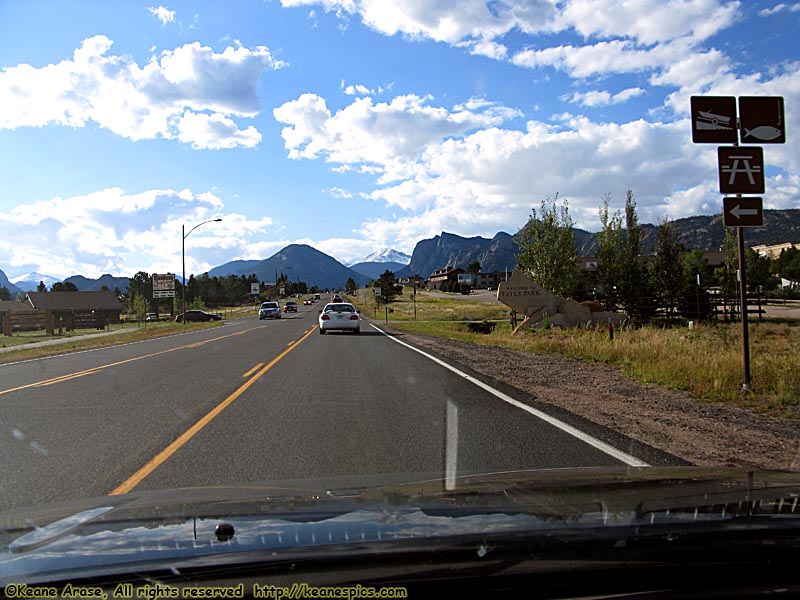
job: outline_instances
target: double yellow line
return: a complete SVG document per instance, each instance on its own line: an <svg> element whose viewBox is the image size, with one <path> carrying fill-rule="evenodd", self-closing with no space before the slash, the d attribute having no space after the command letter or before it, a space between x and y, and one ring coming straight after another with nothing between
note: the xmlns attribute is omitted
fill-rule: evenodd
<svg viewBox="0 0 800 600"><path fill-rule="evenodd" d="M108 495L117 495L126 494L168 459L207 425L228 406L232 403L256 382L263 375L314 332L316 325L309 330L298 340L290 344L288 348L267 364L259 369L260 363L243 375L246 377L255 371L254 375L223 401L204 416L185 432Z"/></svg>

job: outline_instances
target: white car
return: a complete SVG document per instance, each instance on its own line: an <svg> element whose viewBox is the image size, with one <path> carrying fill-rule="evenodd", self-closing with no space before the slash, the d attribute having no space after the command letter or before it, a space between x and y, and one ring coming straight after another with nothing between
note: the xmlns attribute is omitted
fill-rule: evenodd
<svg viewBox="0 0 800 600"><path fill-rule="evenodd" d="M276 302L265 302L260 306L259 313L259 320L270 318L274 318L281 319L281 312L280 305Z"/></svg>
<svg viewBox="0 0 800 600"><path fill-rule="evenodd" d="M352 304L341 302L339 303L330 303L325 305L318 318L319 328L319 333L324 335L327 331L336 330L351 331L356 334L360 334L360 319L359 312Z"/></svg>

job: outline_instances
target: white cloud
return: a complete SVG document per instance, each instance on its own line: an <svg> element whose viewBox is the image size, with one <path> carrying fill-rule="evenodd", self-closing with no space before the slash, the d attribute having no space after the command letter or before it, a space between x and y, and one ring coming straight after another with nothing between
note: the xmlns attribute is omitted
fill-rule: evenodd
<svg viewBox="0 0 800 600"><path fill-rule="evenodd" d="M163 25L173 22L175 18L175 11L167 8L163 6L156 7L158 8L150 7L149 6L148 10L152 15L156 16Z"/></svg>
<svg viewBox="0 0 800 600"><path fill-rule="evenodd" d="M0 262L12 266L35 265L35 270L58 277L66 277L77 273L94 278L102 274L129 275L141 270L177 272L181 265L181 224L192 225L221 216L223 221L199 228L187 238L187 272L200 273L229 260L231 255L245 253L253 236L262 235L273 220L268 217L253 219L237 213L225 213L222 199L210 192L195 194L188 190L151 190L130 194L119 188L109 188L84 195L65 198L57 197L15 207L8 212L0 213Z"/></svg>
<svg viewBox="0 0 800 600"><path fill-rule="evenodd" d="M623 103L634 97L640 96L646 93L644 89L637 87L633 88L628 88L618 93L613 95L606 91L575 92L561 97L562 100L567 101L589 107L603 106Z"/></svg>
<svg viewBox="0 0 800 600"><path fill-rule="evenodd" d="M93 121L119 135L133 140L161 138L177 139L196 148L229 148L238 146L253 147L261 137L252 125L243 130L229 117L254 117L261 109L257 93L260 78L264 71L283 67L284 63L274 59L267 47L243 48L229 47L219 54L197 42L163 52L141 67L131 57L108 55L113 41L101 35L84 40L71 59L39 68L24 64L4 69L0 74L0 128L37 127L53 124L81 127Z"/></svg>
<svg viewBox="0 0 800 600"><path fill-rule="evenodd" d="M739 3L716 0L639 0L635 2L619 2L615 0L570 0L558 3L546 0L508 0L500 3L483 0L398 0L391 2L380 0L281 0L285 7L319 6L342 17L357 16L368 26L385 35L403 35L411 39L426 39L468 47L474 53L499 58L505 58L505 48L497 41L514 29L526 34L574 31L586 38L610 39L625 38L639 45L651 45L687 37L697 41L704 40L727 27L739 17Z"/></svg>
<svg viewBox="0 0 800 600"><path fill-rule="evenodd" d="M360 99L333 115L320 96L305 95L275 110L277 120L291 124L283 133L290 156L297 159L325 158L330 163L347 165L355 171L366 165L379 168L378 186L369 197L399 211L396 216L369 220L357 232L378 245L391 245L407 251L421 238L433 236L444 230L471 235L493 235L496 231L521 226L535 203L558 192L569 199L575 221L584 228L597 229L597 208L604 193L613 192L621 199L628 188L637 194L642 219L653 222L671 210L668 204L674 197L675 207L700 209L708 199L706 182L715 178L715 156L692 144L687 121L673 123L638 120L627 123L599 123L582 116L562 115L558 125L530 120L525 131L502 129L504 119L493 114L501 108L478 98L449 109L429 106L418 98L401 97L383 105L374 105L367 99ZM630 88L610 98L618 102L641 93L638 88ZM707 194L676 196L673 190L699 187ZM468 124L460 131L446 131L452 122ZM474 120L488 110L494 117ZM425 120L418 118L416 111L424 109ZM391 111L392 106L409 109Z"/></svg>
<svg viewBox="0 0 800 600"><path fill-rule="evenodd" d="M760 10L758 14L761 16L771 16L783 12L800 12L800 3L796 3L789 5L784 3L780 3L771 8L765 9Z"/></svg>
<svg viewBox="0 0 800 600"><path fill-rule="evenodd" d="M346 199L353 198L353 194L341 188L336 187L332 187L325 190L322 190L322 192L334 198L342 199Z"/></svg>
<svg viewBox="0 0 800 600"><path fill-rule="evenodd" d="M397 96L389 102L374 104L370 97L359 98L335 114L331 114L324 99L314 94L304 94L295 100L287 102L273 111L275 119L290 126L283 128L282 135L291 159L325 157L328 162L344 165L360 165L379 169L382 175L379 182L387 182L411 176L420 157L427 147L451 136L458 136L475 129L497 125L514 116L519 116L516 111L484 101L456 107L451 111L427 104L430 99L413 95Z"/></svg>
<svg viewBox="0 0 800 600"><path fill-rule="evenodd" d="M196 113L186 110L178 122L177 128L178 132L178 139L182 142L191 144L194 149L211 149L232 148L239 146L251 148L256 146L261 140L261 134L251 125L245 131L239 130L234 121L218 113L209 115L202 113Z"/></svg>

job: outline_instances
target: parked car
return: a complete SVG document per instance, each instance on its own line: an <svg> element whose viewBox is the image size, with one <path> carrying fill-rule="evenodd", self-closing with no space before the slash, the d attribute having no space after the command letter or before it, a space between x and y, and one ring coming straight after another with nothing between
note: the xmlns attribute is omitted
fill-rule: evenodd
<svg viewBox="0 0 800 600"><path fill-rule="evenodd" d="M351 303L328 303L321 312L318 321L320 334L324 334L328 331L337 330L351 331L356 334L360 333L360 321L359 312Z"/></svg>
<svg viewBox="0 0 800 600"><path fill-rule="evenodd" d="M195 309L186 311L185 316L186 322L200 322L217 321L222 320L222 315L218 313L211 313L197 309ZM184 314L180 314L175 317L175 322L184 322Z"/></svg>
<svg viewBox="0 0 800 600"><path fill-rule="evenodd" d="M259 313L259 321L267 318L274 318L281 319L281 310L278 302L273 301L271 302L265 302L260 306Z"/></svg>
<svg viewBox="0 0 800 600"><path fill-rule="evenodd" d="M297 313L298 307L296 303L292 301L287 301L284 305L284 312L293 312Z"/></svg>

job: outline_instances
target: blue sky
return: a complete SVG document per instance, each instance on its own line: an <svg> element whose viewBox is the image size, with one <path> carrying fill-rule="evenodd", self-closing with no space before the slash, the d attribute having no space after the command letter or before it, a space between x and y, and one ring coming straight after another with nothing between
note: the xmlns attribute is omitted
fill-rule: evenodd
<svg viewBox="0 0 800 600"><path fill-rule="evenodd" d="M800 155L794 143L800 129L800 2L697 0L605 1L495 0L307 0L140 2L0 2L0 267L11 279L32 271L58 276L180 271L181 227L220 217L187 237L187 271L197 273L234 259L265 259L289 243L308 243L344 262L355 262L378 248L390 247L410 253L417 241L445 231L466 236L515 232L544 198L566 197L576 226L596 231L601 197L610 193L612 207L621 207L627 189L635 191L641 222L720 212L714 145L692 145L688 115L690 95L782 95L786 100L787 144L766 146L768 208L800 208Z"/></svg>

